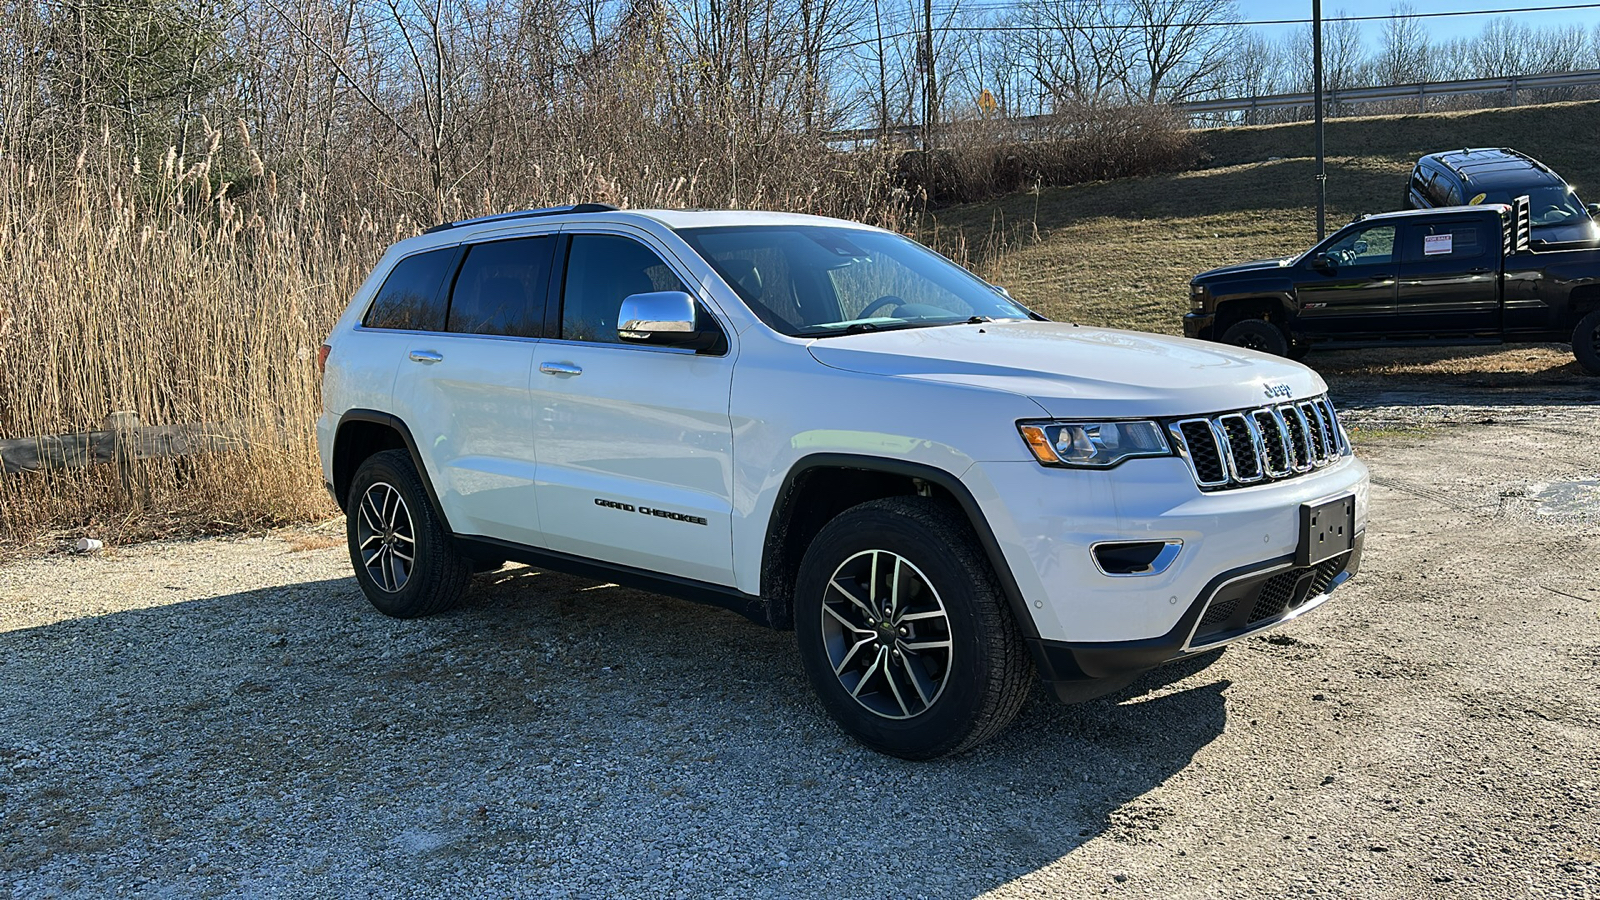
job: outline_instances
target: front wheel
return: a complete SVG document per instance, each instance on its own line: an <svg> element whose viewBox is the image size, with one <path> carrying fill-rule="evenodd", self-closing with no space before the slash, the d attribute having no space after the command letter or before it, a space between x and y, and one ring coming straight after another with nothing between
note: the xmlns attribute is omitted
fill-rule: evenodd
<svg viewBox="0 0 1600 900"><path fill-rule="evenodd" d="M849 733L874 750L908 759L928 759L964 751L999 733L1019 711L1032 679L1032 666L1015 622L969 523L956 510L928 497L895 497L862 504L840 514L822 530L805 553L796 587L795 618L799 654L808 677L829 714Z"/></svg>
<svg viewBox="0 0 1600 900"><path fill-rule="evenodd" d="M1581 367L1590 374L1600 375L1600 310L1596 310L1583 317L1576 325L1572 338L1573 353Z"/></svg>
<svg viewBox="0 0 1600 900"><path fill-rule="evenodd" d="M1264 319L1242 319L1229 327L1222 336L1222 342L1233 345L1286 357L1290 351L1289 339L1279 327Z"/></svg>

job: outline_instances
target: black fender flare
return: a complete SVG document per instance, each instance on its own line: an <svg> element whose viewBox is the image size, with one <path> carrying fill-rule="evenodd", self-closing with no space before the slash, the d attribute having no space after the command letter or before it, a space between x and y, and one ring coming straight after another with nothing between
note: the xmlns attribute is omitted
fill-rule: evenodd
<svg viewBox="0 0 1600 900"><path fill-rule="evenodd" d="M961 480L950 472L932 465L890 458L838 452L820 452L800 457L789 469L780 488L768 521L762 556L762 596L771 597L768 581L771 571L768 564L772 550L778 540L781 515L798 478L809 470L819 468L844 468L898 475L923 480L944 490L955 500L972 527L1006 597L1018 626L1038 661L1043 665L1038 652L1039 634L1031 613L996 537L974 496Z"/></svg>
<svg viewBox="0 0 1600 900"><path fill-rule="evenodd" d="M398 417L392 414L364 408L353 408L342 414L335 432L333 455L337 456L340 437L344 432L347 423L358 422L374 423L388 427L399 435L427 492L429 500L435 514L447 533L454 534L435 490L431 476L424 463L415 440L408 426Z"/></svg>

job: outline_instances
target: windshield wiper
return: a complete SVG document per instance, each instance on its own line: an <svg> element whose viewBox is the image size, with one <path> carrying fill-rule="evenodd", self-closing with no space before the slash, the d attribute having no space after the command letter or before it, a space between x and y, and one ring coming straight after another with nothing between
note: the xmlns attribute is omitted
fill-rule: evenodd
<svg viewBox="0 0 1600 900"><path fill-rule="evenodd" d="M880 330L880 326L873 322L867 321L852 322L841 333L847 335Z"/></svg>
<svg viewBox="0 0 1600 900"><path fill-rule="evenodd" d="M982 324L992 322L993 318L989 316L979 315L973 315L965 320L965 324Z"/></svg>

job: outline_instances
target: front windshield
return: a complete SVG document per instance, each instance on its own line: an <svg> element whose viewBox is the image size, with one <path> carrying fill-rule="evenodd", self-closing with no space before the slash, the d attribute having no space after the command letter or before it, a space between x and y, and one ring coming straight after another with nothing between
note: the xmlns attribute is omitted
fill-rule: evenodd
<svg viewBox="0 0 1600 900"><path fill-rule="evenodd" d="M680 229L679 234L715 269L767 325L786 335L820 337L864 331L942 325L977 320L1030 318L1030 313L966 270L909 239L886 232L825 226L775 225Z"/></svg>
<svg viewBox="0 0 1600 900"><path fill-rule="evenodd" d="M1587 213L1574 191L1562 184L1515 191L1516 195L1526 194L1529 198L1530 224L1534 226L1555 225L1581 222L1589 218ZM1474 205L1500 203L1510 205L1514 200L1513 193L1508 191L1490 191L1481 195L1484 199L1475 201Z"/></svg>

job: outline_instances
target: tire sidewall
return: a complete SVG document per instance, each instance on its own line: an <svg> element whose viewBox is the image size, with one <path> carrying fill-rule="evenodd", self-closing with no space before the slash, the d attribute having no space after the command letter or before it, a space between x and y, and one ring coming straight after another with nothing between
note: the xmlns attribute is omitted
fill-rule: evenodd
<svg viewBox="0 0 1600 900"><path fill-rule="evenodd" d="M1600 375L1600 345L1596 339L1596 332L1600 327L1600 310L1595 310L1582 317L1578 322L1574 330L1571 341L1574 355L1581 367L1591 375Z"/></svg>
<svg viewBox="0 0 1600 900"><path fill-rule="evenodd" d="M818 535L806 552L796 584L795 626L802 664L819 698L832 716L864 744L885 753L915 759L936 757L961 744L979 717L991 672L983 649L991 644L986 631L991 627L978 612L978 604L998 601L991 577L975 582L957 554L949 552L938 535L918 522L887 510L858 508L843 514ZM829 665L821 628L822 602L828 580L845 560L859 552L876 549L896 553L918 568L943 602L953 641L950 669L942 692L928 710L910 719L888 719L870 712L850 696Z"/></svg>
<svg viewBox="0 0 1600 900"><path fill-rule="evenodd" d="M433 611L432 599L428 594L437 574L431 569L438 564L440 555L431 543L440 540L441 533L411 462L402 451L383 451L367 459L353 477L347 502L347 547L356 578L368 600L383 614L398 618L413 618ZM378 586L366 569L360 554L357 521L361 499L371 486L380 482L387 483L399 493L411 517L413 534L416 542L414 560L408 579L398 592L389 592Z"/></svg>
<svg viewBox="0 0 1600 900"><path fill-rule="evenodd" d="M1262 319L1243 319L1230 326L1225 332L1222 339L1224 343L1268 353L1279 356L1287 356L1290 350L1288 337L1277 325ZM1261 347L1245 347L1239 339L1247 336L1255 337L1262 343Z"/></svg>

